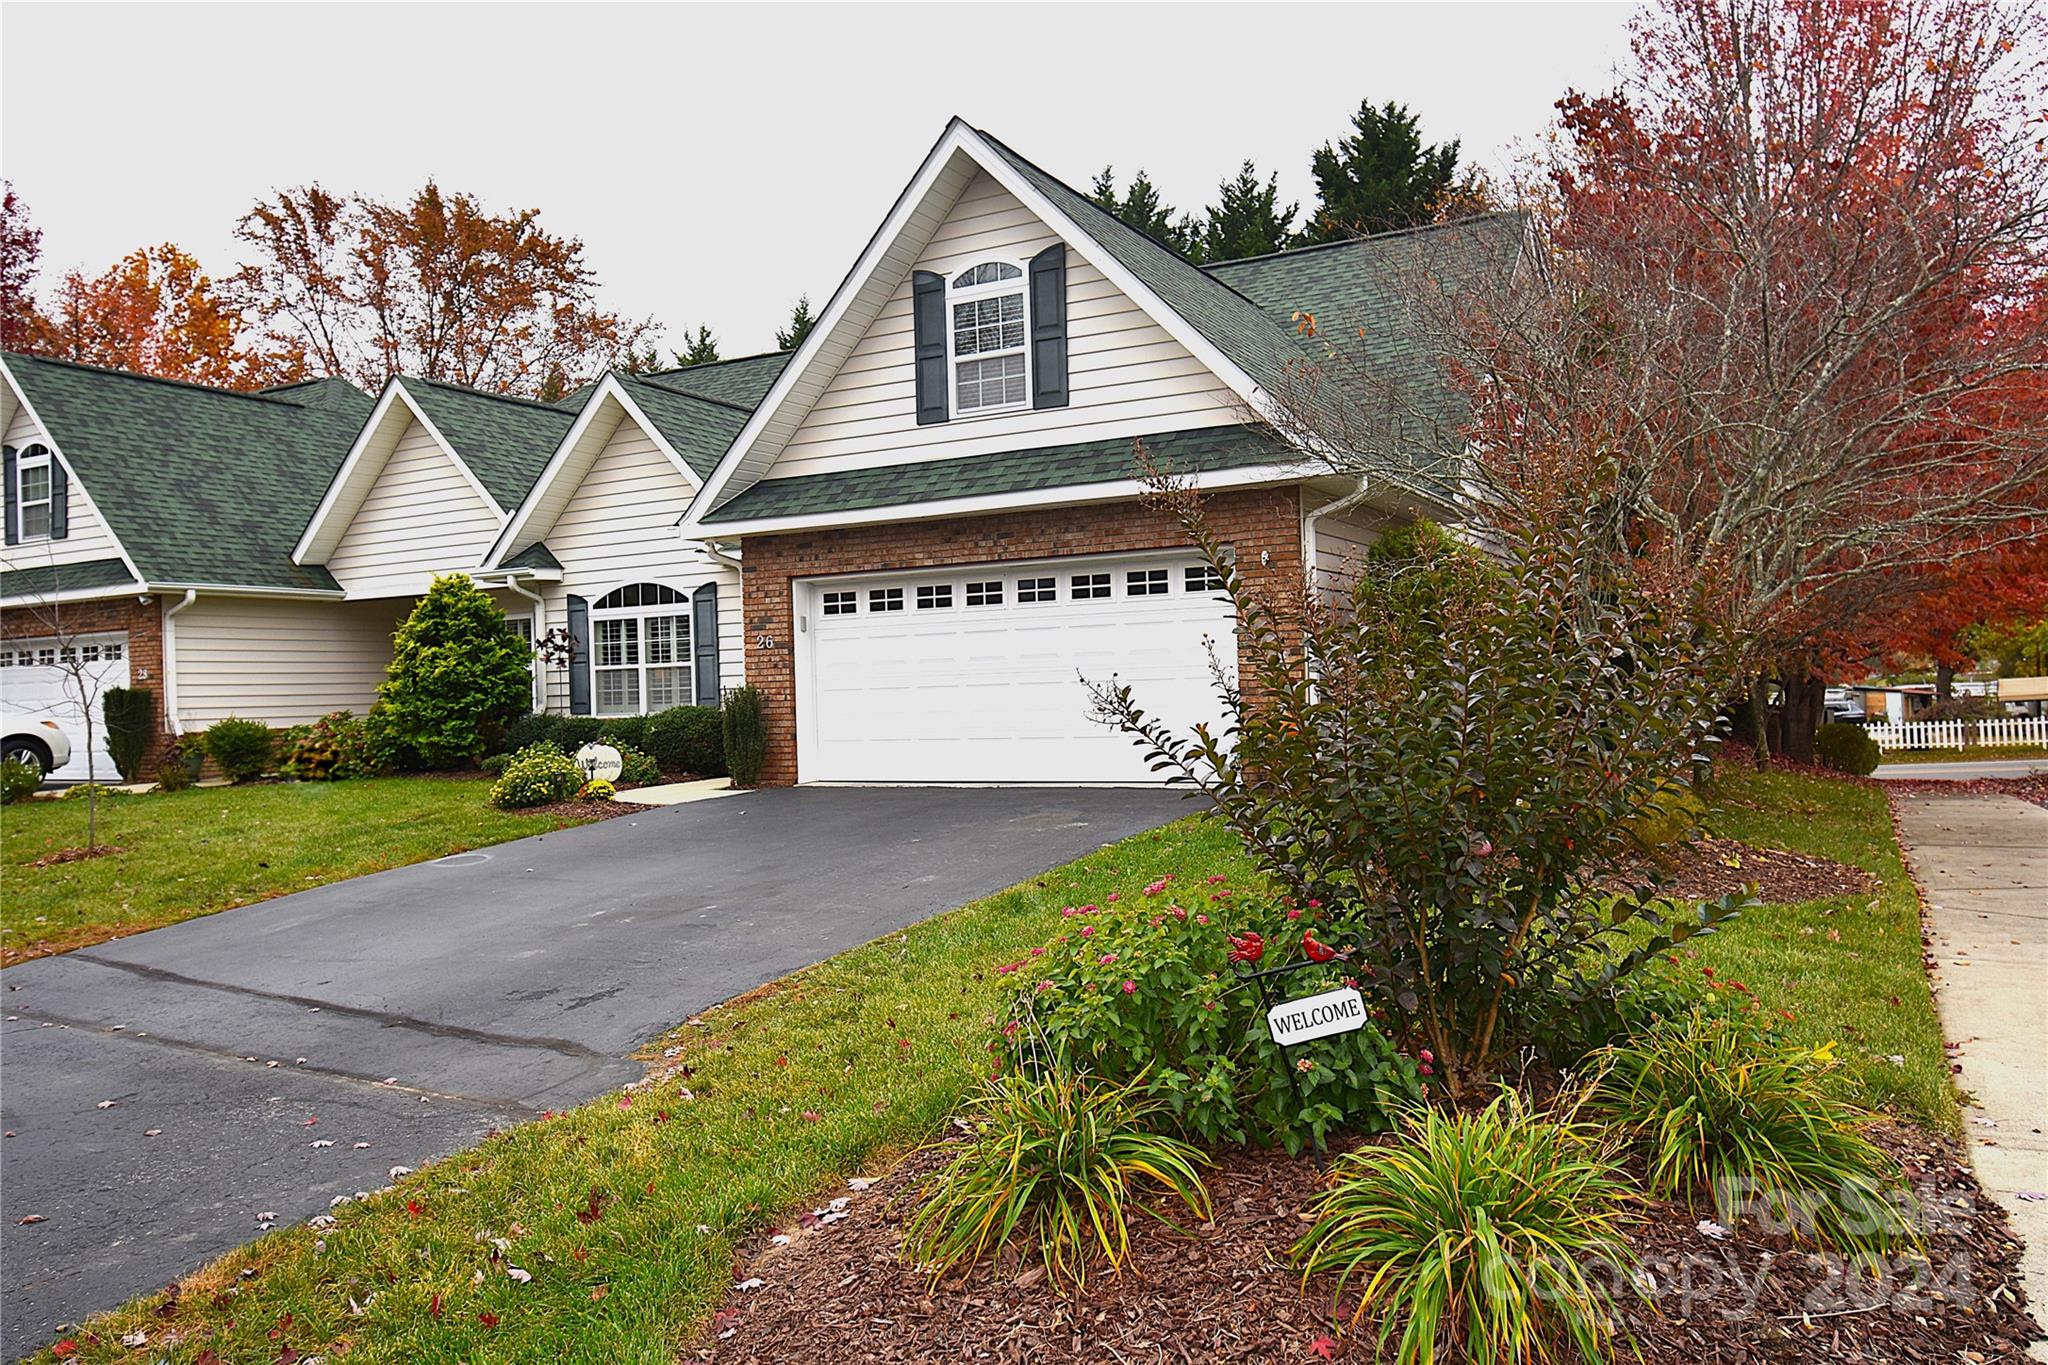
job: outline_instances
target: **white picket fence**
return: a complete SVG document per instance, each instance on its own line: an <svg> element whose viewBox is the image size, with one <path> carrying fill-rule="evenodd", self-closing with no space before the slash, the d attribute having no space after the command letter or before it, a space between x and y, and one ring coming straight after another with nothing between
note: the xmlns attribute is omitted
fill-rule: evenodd
<svg viewBox="0 0 2048 1365"><path fill-rule="evenodd" d="M1955 749L1985 745L2039 745L2048 748L2048 717L2007 717L1999 719L1971 721L1958 720L1871 725L1866 728L1881 751Z"/></svg>

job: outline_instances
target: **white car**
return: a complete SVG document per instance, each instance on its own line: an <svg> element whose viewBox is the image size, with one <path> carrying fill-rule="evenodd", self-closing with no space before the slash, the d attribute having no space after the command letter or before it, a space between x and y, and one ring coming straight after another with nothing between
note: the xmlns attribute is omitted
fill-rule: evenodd
<svg viewBox="0 0 2048 1365"><path fill-rule="evenodd" d="M23 762L45 776L68 763L71 755L71 742L56 720L8 709L0 709L0 732L4 732L4 743L0 743L0 757Z"/></svg>

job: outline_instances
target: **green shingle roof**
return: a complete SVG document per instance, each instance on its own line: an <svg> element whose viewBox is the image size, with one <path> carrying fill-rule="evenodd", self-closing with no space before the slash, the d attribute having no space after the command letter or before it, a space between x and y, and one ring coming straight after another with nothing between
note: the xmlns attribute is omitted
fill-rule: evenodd
<svg viewBox="0 0 2048 1365"><path fill-rule="evenodd" d="M708 478L747 420L751 409L685 393L659 382L660 377L635 376L619 372L613 377L700 479Z"/></svg>
<svg viewBox="0 0 2048 1365"><path fill-rule="evenodd" d="M135 579L124 562L116 558L61 565L32 565L0 573L0 597L50 597L56 594L126 586L134 583Z"/></svg>
<svg viewBox="0 0 2048 1365"><path fill-rule="evenodd" d="M1269 392L1284 391L1290 366L1298 366L1306 356L1294 338L1291 324L1284 326L1253 302L1183 257L1135 229L986 133L981 134L1001 155L1099 247L1127 269L1214 346Z"/></svg>
<svg viewBox="0 0 2048 1365"><path fill-rule="evenodd" d="M503 561L498 567L507 568L550 569L559 570L563 568L562 564L543 542L534 541Z"/></svg>
<svg viewBox="0 0 2048 1365"><path fill-rule="evenodd" d="M1411 276L1427 275L1448 291L1462 280L1512 268L1524 225L1520 214L1502 213L1207 266L1204 273L1224 282L1291 327L1296 312L1314 314L1317 338L1354 353L1377 377L1400 386L1408 410L1430 422L1456 423L1464 408L1446 382L1441 362L1432 352L1425 323L1416 316L1407 283Z"/></svg>
<svg viewBox="0 0 2048 1365"><path fill-rule="evenodd" d="M519 505L576 419L583 395L555 404L478 391L443 381L405 377L404 388L501 507L509 511Z"/></svg>
<svg viewBox="0 0 2048 1365"><path fill-rule="evenodd" d="M238 393L9 352L5 362L85 489L149 582L333 590L338 586L324 568L293 565L290 553L373 405L371 399L340 380L320 380L259 394Z"/></svg>
<svg viewBox="0 0 2048 1365"><path fill-rule="evenodd" d="M734 404L750 410L758 405L787 365L792 353L776 352L637 376L642 380L696 396Z"/></svg>
<svg viewBox="0 0 2048 1365"><path fill-rule="evenodd" d="M1111 482L1135 478L1139 472L1133 438L1115 439L769 480L755 484L702 520L707 525L857 510L949 499ZM1176 473L1186 474L1299 460L1301 456L1268 430L1232 425L1139 437L1153 462Z"/></svg>

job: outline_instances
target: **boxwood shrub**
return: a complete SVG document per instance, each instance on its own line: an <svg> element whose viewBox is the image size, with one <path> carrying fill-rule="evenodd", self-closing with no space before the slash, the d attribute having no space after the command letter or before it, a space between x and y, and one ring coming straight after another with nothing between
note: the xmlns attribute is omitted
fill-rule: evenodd
<svg viewBox="0 0 2048 1365"><path fill-rule="evenodd" d="M274 755L274 740L270 729L261 722L230 716L215 723L204 732L205 748L225 777L232 782L245 782L260 776L270 768Z"/></svg>
<svg viewBox="0 0 2048 1365"><path fill-rule="evenodd" d="M1870 774L1880 761L1880 751L1876 742L1861 726L1838 723L1822 725L1816 734L1815 751L1819 762L1826 767L1859 776Z"/></svg>
<svg viewBox="0 0 2048 1365"><path fill-rule="evenodd" d="M665 772L693 774L704 777L725 775L726 771L723 735L723 719L719 708L687 705L667 709L646 718L645 747Z"/></svg>

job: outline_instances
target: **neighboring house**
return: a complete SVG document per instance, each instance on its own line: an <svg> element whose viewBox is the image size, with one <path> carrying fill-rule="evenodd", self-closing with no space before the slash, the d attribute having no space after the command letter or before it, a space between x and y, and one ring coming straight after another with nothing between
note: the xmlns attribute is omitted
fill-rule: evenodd
<svg viewBox="0 0 2048 1365"><path fill-rule="evenodd" d="M559 404L498 397L432 381L395 379L374 402L333 380L244 396L9 355L8 541L0 619L12 654L49 647L31 617L52 604L128 643L123 654L138 682L161 674L172 732L235 713L283 726L371 700L395 624L437 573L470 573L534 639L559 628L576 642L571 667L537 669L536 704L579 714L644 713L751 682L767 701L769 783L1153 781L1141 752L1093 719L1084 680L1131 682L1148 709L1179 724L1220 720L1209 660L1235 671L1232 613L1176 525L1143 501L1134 447L1204 488L1212 524L1249 580L1277 590L1337 583L1380 527L1423 510L1409 497L1331 474L1262 421L1320 351L1315 330L1341 327L1446 419L1455 410L1399 308L1394 282L1426 242L1513 246L1513 219L1383 237L1200 268L1125 225L998 142L956 120L946 129L798 351L655 374L614 373ZM53 521L46 465L69 495L68 521Z"/></svg>

